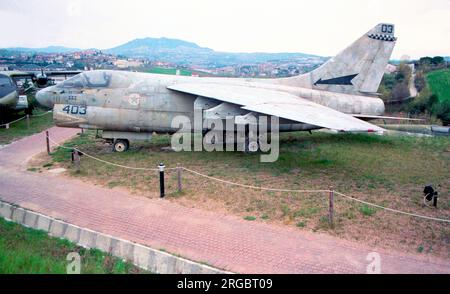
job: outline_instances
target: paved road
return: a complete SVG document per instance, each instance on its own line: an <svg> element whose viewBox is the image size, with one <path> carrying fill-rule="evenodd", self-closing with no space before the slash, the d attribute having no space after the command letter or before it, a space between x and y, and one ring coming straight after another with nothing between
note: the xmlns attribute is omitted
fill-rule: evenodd
<svg viewBox="0 0 450 294"><path fill-rule="evenodd" d="M322 234L310 233L294 228L247 221L235 217L184 207L166 200L150 199L131 195L125 191L99 187L72 178L44 173L27 172L24 164L32 155L45 150L45 138L43 133L20 140L0 150L0 198L34 210L75 224L170 252L229 271L244 273L365 273L369 263L366 259L369 253L375 251L381 255L381 272L386 273L450 273L450 261L446 260L377 249ZM77 130L51 128L50 135L57 141L62 141L76 134Z"/></svg>

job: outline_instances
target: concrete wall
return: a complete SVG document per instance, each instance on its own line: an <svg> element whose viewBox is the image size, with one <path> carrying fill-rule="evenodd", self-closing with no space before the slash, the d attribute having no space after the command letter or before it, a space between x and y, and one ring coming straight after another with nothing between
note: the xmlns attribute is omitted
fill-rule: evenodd
<svg viewBox="0 0 450 294"><path fill-rule="evenodd" d="M0 216L6 219L31 228L45 231L51 236L66 239L70 241L86 248L96 248L128 261L143 269L147 270L154 273L167 274L212 274L229 273L176 256L142 245L84 228L35 212L4 202L0 200Z"/></svg>

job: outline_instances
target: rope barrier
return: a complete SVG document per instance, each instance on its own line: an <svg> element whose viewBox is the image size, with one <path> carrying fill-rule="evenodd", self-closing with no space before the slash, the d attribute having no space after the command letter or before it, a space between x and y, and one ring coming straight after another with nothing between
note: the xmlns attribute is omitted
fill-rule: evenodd
<svg viewBox="0 0 450 294"><path fill-rule="evenodd" d="M226 180L221 179L203 174L199 172L189 169L185 167L179 167L182 169L193 174L212 180L226 184L237 186L245 188L253 189L265 191L281 192L304 193L328 193L333 191L326 189L322 190L306 190L288 189L274 188L260 187L249 185L237 183ZM401 214L415 217L425 219L443 222L450 223L450 219L444 219L426 216L402 211L386 207L372 203L352 197L333 190L334 193L347 199L388 211ZM50 141L55 145L62 148L71 150L75 150L87 156L88 157L103 163L122 168L134 170L159 171L159 168L151 168L131 167L111 162L92 156L81 150L75 147L68 147L61 145L53 140L48 136L49 141ZM178 168L176 167L174 168L166 168L166 170L173 170Z"/></svg>
<svg viewBox="0 0 450 294"><path fill-rule="evenodd" d="M159 171L159 169L157 168L153 168L135 167L131 167L111 162L98 158L87 153L75 147L67 147L60 144L51 139L48 135L49 141L50 141L55 145L58 147L69 150L75 150L90 158L106 164L122 168L133 170L155 171ZM171 170L177 168L166 168L166 170Z"/></svg>
<svg viewBox="0 0 450 294"><path fill-rule="evenodd" d="M0 124L0 127L5 127L9 125L13 124L27 118L27 115L26 115L22 117L12 121L8 123ZM29 115L29 117L41 117L45 115L47 115L47 114L52 112L52 110L45 112L41 114L35 115Z"/></svg>
<svg viewBox="0 0 450 294"><path fill-rule="evenodd" d="M213 177L182 167L182 169L200 176L213 180L232 185L248 188L269 191L289 192L308 193L328 193L332 190L293 190L287 189L267 188L259 187L248 185L236 183L225 180L220 179ZM450 223L450 220L431 217L410 213L390 208L364 201L344 194L336 191L334 193L341 196L351 200L382 209L389 211L407 215L426 219L438 221L446 222Z"/></svg>
<svg viewBox="0 0 450 294"><path fill-rule="evenodd" d="M348 199L358 202L375 207L389 211L406 215L425 219L438 221L450 223L450 220L446 219L437 218L421 215L416 214L402 211L390 208L375 204L352 197L336 191L334 191L334 193Z"/></svg>
<svg viewBox="0 0 450 294"><path fill-rule="evenodd" d="M0 127L2 127L10 125L20 121L26 118L28 116L24 116L20 118L15 120L8 123L1 124Z"/></svg>
<svg viewBox="0 0 450 294"><path fill-rule="evenodd" d="M47 111L43 113L36 115L30 115L30 117L41 117L48 114L48 113L52 113L54 111L50 110L48 111Z"/></svg>
<svg viewBox="0 0 450 294"><path fill-rule="evenodd" d="M270 188L260 187L243 184L233 182L221 179L206 175L190 169L184 167L180 167L184 170L190 172L199 176L203 177L220 182L231 185L239 186L241 187L260 190L268 191L281 192L288 192L307 193L318 193L329 192L329 190L298 190L286 189Z"/></svg>

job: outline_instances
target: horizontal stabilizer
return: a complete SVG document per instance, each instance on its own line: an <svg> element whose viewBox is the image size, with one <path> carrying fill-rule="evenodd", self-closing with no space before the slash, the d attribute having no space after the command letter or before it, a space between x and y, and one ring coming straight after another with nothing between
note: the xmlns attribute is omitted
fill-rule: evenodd
<svg viewBox="0 0 450 294"><path fill-rule="evenodd" d="M355 117L366 120L382 119L397 120L417 121L426 121L426 119L407 118L403 117L399 117L383 116L370 115L360 114L352 114L353 117Z"/></svg>

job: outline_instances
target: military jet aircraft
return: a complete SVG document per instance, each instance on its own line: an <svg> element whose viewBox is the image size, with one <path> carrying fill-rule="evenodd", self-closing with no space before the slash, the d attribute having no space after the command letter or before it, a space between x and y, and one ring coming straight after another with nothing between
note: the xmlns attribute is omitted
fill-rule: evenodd
<svg viewBox="0 0 450 294"><path fill-rule="evenodd" d="M80 73L79 71L53 71L49 72L41 70L41 73L17 71L8 71L0 72L0 116L8 112L15 112L24 110L27 112L31 113L31 109L29 107L27 98L25 94L30 91L34 90L36 88L43 88L54 84L51 79L52 76L61 76L70 77Z"/></svg>
<svg viewBox="0 0 450 294"><path fill-rule="evenodd" d="M292 77L272 79L247 79L233 78L176 76L105 70L84 72L57 85L43 89L37 93L37 99L41 104L54 108L54 119L57 126L103 130L103 137L113 143L115 151L123 151L128 148L130 140L148 139L152 132L174 133L178 130L170 124L176 116L183 115L193 119L195 110L201 109L204 120L212 117L225 119L231 116L237 120L251 114L273 116L279 117L280 131L306 131L323 128L348 132L383 132L381 128L366 121L382 117L385 108L382 100L378 98L377 91L395 44L394 25L382 23L377 25L337 55L318 68L308 73Z"/></svg>

